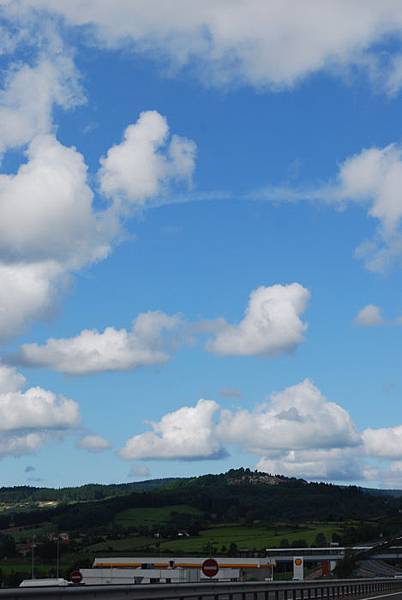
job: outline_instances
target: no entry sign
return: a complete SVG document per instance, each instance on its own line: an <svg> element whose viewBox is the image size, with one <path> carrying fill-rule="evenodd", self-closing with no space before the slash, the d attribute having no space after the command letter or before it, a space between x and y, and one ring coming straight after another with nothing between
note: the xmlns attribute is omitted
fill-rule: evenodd
<svg viewBox="0 0 402 600"><path fill-rule="evenodd" d="M210 559L206 559L202 564L201 568L204 575L208 577L213 577L217 574L219 570L219 566L216 560L211 558Z"/></svg>
<svg viewBox="0 0 402 600"><path fill-rule="evenodd" d="M81 583L82 579L82 575L79 570L76 570L72 572L70 576L70 580L75 584L77 584Z"/></svg>

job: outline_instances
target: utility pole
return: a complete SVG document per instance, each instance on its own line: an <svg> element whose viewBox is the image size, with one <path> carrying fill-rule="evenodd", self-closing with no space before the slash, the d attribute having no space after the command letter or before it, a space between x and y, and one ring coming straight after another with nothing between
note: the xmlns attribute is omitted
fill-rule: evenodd
<svg viewBox="0 0 402 600"><path fill-rule="evenodd" d="M35 565L35 563L34 550L36 545L35 542L35 536L34 534L32 538L31 551L31 579L35 579L34 569Z"/></svg>
<svg viewBox="0 0 402 600"><path fill-rule="evenodd" d="M59 578L59 572L60 554L60 537L58 533L57 537L56 556L56 578Z"/></svg>

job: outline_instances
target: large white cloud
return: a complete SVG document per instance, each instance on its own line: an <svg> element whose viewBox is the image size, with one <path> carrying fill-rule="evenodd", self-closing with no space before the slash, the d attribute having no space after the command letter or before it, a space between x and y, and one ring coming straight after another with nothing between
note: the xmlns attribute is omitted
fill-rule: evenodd
<svg viewBox="0 0 402 600"><path fill-rule="evenodd" d="M216 402L209 400L201 400L193 407L186 406L166 415L157 423L151 423L152 431L136 435L128 440L120 454L124 459L149 459L153 458L176 459L189 459L218 458L224 454L224 444L234 444L250 452L267 457L276 453L281 456L285 453L294 450L303 451L353 448L361 445L361 438L347 412L337 404L329 402L308 379L300 384L293 386L271 396L271 402L260 406L254 410L238 409L234 411L223 410Z"/></svg>
<svg viewBox="0 0 402 600"><path fill-rule="evenodd" d="M185 406L162 417L159 422L151 422L151 430L131 437L120 451L120 456L127 460L194 460L217 459L227 456L227 449L233 447L260 457L256 466L258 470L311 480L354 481L375 481L390 485L400 484L402 469L402 426L375 429L357 430L348 412L337 404L328 401L311 381L307 380L271 395L270 401L251 410L239 408L231 411L224 409L213 400L201 400L194 406Z"/></svg>
<svg viewBox="0 0 402 600"><path fill-rule="evenodd" d="M76 270L106 256L109 252L112 235L116 231L114 218L107 213L97 214L93 208L93 195L87 183L86 167L82 156L73 148L68 148L59 143L52 134L36 136L27 149L27 162L20 167L15 175L0 175L0 271L2 283L0 294L0 338L4 339L19 332L26 323L36 318L43 318L51 309L67 276Z"/></svg>
<svg viewBox="0 0 402 600"><path fill-rule="evenodd" d="M70 267L78 267L104 257L108 252L109 246L105 237L105 225L93 209L93 194L87 182L87 168L81 154L74 148L68 148L59 143L53 135L42 135L34 138L27 150L27 162L21 166L15 175L0 175L0 255L6 260L35 262L41 260L52 260Z"/></svg>
<svg viewBox="0 0 402 600"><path fill-rule="evenodd" d="M116 199L120 198L125 200L133 206L142 206L148 199L154 199L162 194L166 193L169 185L172 181L181 180L190 181L194 170L196 147L193 141L174 135L168 143L169 128L166 119L156 111L147 111L140 114L137 122L128 126L124 133L124 138L121 143L110 148L106 156L101 159L100 182L102 192L107 196Z"/></svg>
<svg viewBox="0 0 402 600"><path fill-rule="evenodd" d="M170 352L175 344L175 335L181 323L180 317L167 315L158 311L140 314L133 323L132 329L128 331L124 329L117 330L112 327L108 327L102 332L95 330L84 330L76 337L65 339L49 339L45 345L31 344L22 345L16 360L25 365L47 367L69 374L77 375L105 371L118 371L165 363L170 358Z"/></svg>
<svg viewBox="0 0 402 600"><path fill-rule="evenodd" d="M188 65L207 83L245 82L259 87L268 86L275 88L292 85L315 72L326 70L337 72L350 66L366 68L371 76L375 75L388 90L395 91L400 85L400 41L402 22L402 9L399 0L367 0L363 2L304 0L297 2L290 0L238 0L205 0L201 1L173 0L163 4L158 0L120 0L118 11L114 0L57 0L23 0L22 5L38 9L42 7L63 15L71 25L91 26L98 41L108 46L131 45L138 51L148 53L177 68ZM381 42L386 41L394 35L394 46L386 53L382 52Z"/></svg>
<svg viewBox="0 0 402 600"><path fill-rule="evenodd" d="M309 291L297 283L287 285L274 285L270 287L261 287L254 290L251 294L244 318L238 325L231 325L221 321L215 336L207 345L207 349L220 355L273 355L293 350L303 341L303 335L307 327L300 317L304 311L310 295Z"/></svg>
<svg viewBox="0 0 402 600"><path fill-rule="evenodd" d="M80 415L78 403L40 387L33 387L26 389L26 381L23 375L12 368L0 365L0 456L13 455L15 456L32 452L39 448L53 435L57 433L75 429L80 423Z"/></svg>
<svg viewBox="0 0 402 600"><path fill-rule="evenodd" d="M121 457L128 460L139 459L158 459L163 460L171 459L188 460L211 459L223 457L225 452L215 433L214 417L220 406L214 401L201 399L194 407L183 407L173 412L164 415L158 423L151 423L152 431L147 432L134 436L128 440L120 452Z"/></svg>
<svg viewBox="0 0 402 600"><path fill-rule="evenodd" d="M239 444L255 453L263 455L269 450L280 450L311 449L353 446L360 443L360 437L347 411L337 404L328 401L311 381L307 380L272 395L269 403L261 405L255 410L222 411L218 431L221 438L228 442Z"/></svg>
<svg viewBox="0 0 402 600"><path fill-rule="evenodd" d="M0 272L2 283L0 294L0 340L18 333L30 321L47 315L70 275L80 269L106 257L109 253L114 239L119 235L120 227L119 222L120 206L117 201L108 209L97 211L94 207L94 194L88 183L87 167L83 157L75 148L62 145L51 133L33 137L26 150L27 162L21 165L15 174L0 175ZM158 172L149 172L149 180L155 194L160 193L162 184ZM182 155L172 160L179 174ZM143 190L144 200L149 198L151 193ZM135 186L135 176L129 181ZM159 114L159 119L167 123ZM153 148L157 155L159 149Z"/></svg>

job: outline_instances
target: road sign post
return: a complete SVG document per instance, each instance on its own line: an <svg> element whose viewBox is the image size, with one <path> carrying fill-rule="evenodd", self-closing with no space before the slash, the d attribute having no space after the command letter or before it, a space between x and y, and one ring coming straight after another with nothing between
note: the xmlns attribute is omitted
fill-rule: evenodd
<svg viewBox="0 0 402 600"><path fill-rule="evenodd" d="M212 577L216 576L219 570L219 566L216 560L211 558L205 560L202 564L201 569L203 574L207 577Z"/></svg>
<svg viewBox="0 0 402 600"><path fill-rule="evenodd" d="M80 584L82 580L82 575L80 571L78 570L76 570L72 572L70 576L70 579L73 584Z"/></svg>

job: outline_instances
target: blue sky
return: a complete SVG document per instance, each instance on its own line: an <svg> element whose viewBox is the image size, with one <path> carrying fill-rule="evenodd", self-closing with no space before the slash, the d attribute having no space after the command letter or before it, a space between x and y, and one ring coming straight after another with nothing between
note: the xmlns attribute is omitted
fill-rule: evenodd
<svg viewBox="0 0 402 600"><path fill-rule="evenodd" d="M401 328L402 201L401 42L402 11L398 2L357 4L334 1L326 11L312 0L299 3L305 20L274 1L243 0L230 10L226 0L185 7L182 0L173 0L168 18L158 1L110 3L102 0L58 2L57 12L48 0L12 0L1 5L4 44L1 53L0 148L2 155L0 186L0 333L1 345L0 386L0 465L3 485L71 485L218 472L240 465L310 479L386 487L402 487Z"/></svg>

